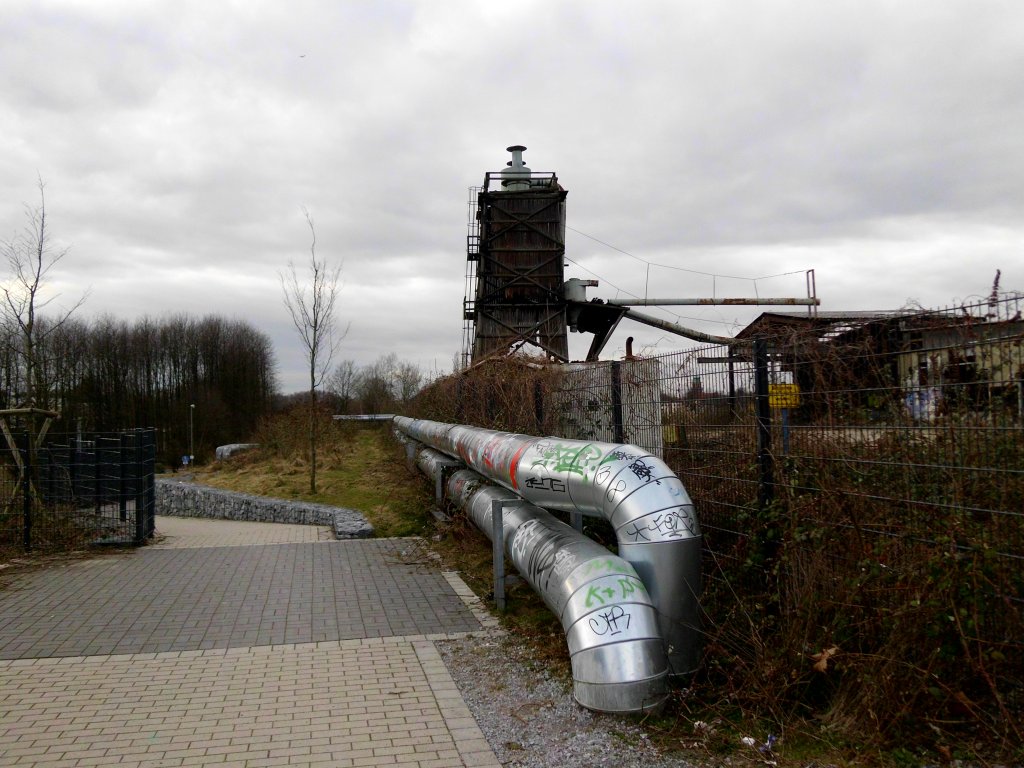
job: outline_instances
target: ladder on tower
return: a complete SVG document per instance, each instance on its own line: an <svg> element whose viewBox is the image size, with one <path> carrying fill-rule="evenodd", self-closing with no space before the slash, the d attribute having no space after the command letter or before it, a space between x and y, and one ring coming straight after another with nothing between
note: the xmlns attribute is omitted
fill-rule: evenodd
<svg viewBox="0 0 1024 768"><path fill-rule="evenodd" d="M481 238L478 199L481 187L469 187L467 210L467 261L463 307L463 347L461 357L461 367L466 368L471 364L475 335L476 266L480 259L480 244Z"/></svg>

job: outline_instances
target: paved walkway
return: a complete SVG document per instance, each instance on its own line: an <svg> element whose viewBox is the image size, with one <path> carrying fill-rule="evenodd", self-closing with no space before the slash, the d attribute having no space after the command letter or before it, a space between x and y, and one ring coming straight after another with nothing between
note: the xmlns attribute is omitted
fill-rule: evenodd
<svg viewBox="0 0 1024 768"><path fill-rule="evenodd" d="M455 574L441 574L411 540L326 541L317 527L170 518L157 518L162 542L128 554L100 557L27 572L8 580L0 595L0 766L283 766L499 766L436 651L434 640L494 624L488 616L472 609L472 594Z"/></svg>

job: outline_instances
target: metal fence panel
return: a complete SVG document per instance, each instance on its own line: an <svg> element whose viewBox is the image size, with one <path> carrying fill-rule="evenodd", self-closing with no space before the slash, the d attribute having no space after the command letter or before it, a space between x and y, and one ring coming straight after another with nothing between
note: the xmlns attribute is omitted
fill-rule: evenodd
<svg viewBox="0 0 1024 768"><path fill-rule="evenodd" d="M809 319L726 346L702 346L644 361L659 377L648 405L661 411L660 440L636 440L643 447L660 454L685 483L698 508L707 544L716 561L740 560L766 548L765 537L786 537L789 546L828 547L835 561L872 562L884 568L898 568L901 557L915 547L943 547L954 553L980 553L1004 562L1010 580L993 588L1000 598L992 610L1011 604L1019 611L1023 589L1014 564L1024 560L1024 326L1020 296L942 310L899 313L843 321ZM585 413L568 413L560 420L566 426L587 421ZM767 530L763 523L771 515L785 530Z"/></svg>
<svg viewBox="0 0 1024 768"><path fill-rule="evenodd" d="M0 490L5 504L0 510L0 546L47 551L91 544L143 544L154 532L155 497L154 486L155 454L155 432L150 429L115 433L87 435L52 435L47 443L34 452L29 450L26 435L15 435L20 464L9 451L0 457Z"/></svg>

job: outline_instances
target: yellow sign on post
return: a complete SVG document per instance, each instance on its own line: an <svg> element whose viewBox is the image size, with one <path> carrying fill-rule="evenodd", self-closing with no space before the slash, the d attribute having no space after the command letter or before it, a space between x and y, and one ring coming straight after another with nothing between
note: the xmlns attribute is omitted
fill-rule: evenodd
<svg viewBox="0 0 1024 768"><path fill-rule="evenodd" d="M779 409L788 408L795 408L799 407L800 401L800 390L798 384L769 384L769 403L770 407Z"/></svg>

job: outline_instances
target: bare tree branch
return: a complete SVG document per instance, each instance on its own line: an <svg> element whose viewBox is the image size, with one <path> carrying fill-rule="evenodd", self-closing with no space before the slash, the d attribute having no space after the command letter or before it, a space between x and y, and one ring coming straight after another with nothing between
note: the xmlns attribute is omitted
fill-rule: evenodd
<svg viewBox="0 0 1024 768"><path fill-rule="evenodd" d="M2 285L3 301L0 307L4 320L16 328L19 346L16 352L21 361L20 372L21 405L47 407L51 396L51 384L45 372L52 367L41 356L40 349L44 348L48 337L59 330L86 300L87 292L69 308L47 318L45 323L40 322L40 312L60 296L43 297L49 273L69 253L67 248L55 249L51 246L47 220L45 185L40 177L38 184L40 203L36 208L25 204L26 226L14 238L0 243L0 253L7 263L11 277Z"/></svg>
<svg viewBox="0 0 1024 768"><path fill-rule="evenodd" d="M309 372L309 407L310 493L316 495L317 439L317 393L329 371L337 346L347 333L348 329L338 335L335 312L340 285L341 265L331 268L325 260L318 260L316 252L317 240L314 222L308 211L303 206L302 210L311 233L310 255L305 274L301 276L294 262L290 260L286 271L279 274L284 296L284 303L303 344Z"/></svg>

